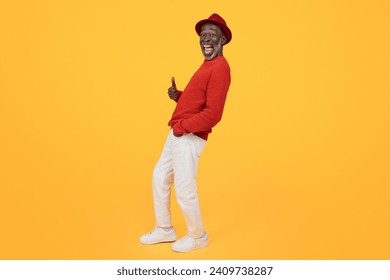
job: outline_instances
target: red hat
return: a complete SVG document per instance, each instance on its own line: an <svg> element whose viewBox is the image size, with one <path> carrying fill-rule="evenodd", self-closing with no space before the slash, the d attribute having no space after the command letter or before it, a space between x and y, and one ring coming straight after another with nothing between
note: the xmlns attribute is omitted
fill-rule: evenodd
<svg viewBox="0 0 390 280"><path fill-rule="evenodd" d="M214 13L207 19L202 20L197 23L195 27L195 29L198 35L200 35L202 25L203 25L206 23L212 23L218 26L222 31L226 37L227 40L226 40L225 44L227 44L231 41L232 37L232 35L231 31L226 24L225 20L220 16L218 14Z"/></svg>

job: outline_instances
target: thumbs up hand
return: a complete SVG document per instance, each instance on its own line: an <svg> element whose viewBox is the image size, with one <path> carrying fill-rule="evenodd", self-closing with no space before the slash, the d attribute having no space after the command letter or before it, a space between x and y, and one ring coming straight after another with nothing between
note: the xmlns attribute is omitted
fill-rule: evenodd
<svg viewBox="0 0 390 280"><path fill-rule="evenodd" d="M170 99L177 100L178 96L175 80L175 79L173 76L171 79L171 84L172 84L170 88L168 90L168 96L169 94Z"/></svg>

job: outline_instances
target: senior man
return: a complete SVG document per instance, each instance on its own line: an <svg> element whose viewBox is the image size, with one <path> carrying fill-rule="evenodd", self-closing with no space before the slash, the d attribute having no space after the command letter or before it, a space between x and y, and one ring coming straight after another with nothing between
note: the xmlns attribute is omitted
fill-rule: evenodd
<svg viewBox="0 0 390 280"><path fill-rule="evenodd" d="M227 94L230 84L230 68L228 62L223 56L223 47L231 41L232 34L224 19L217 14L213 14L207 19L201 20L196 24L195 29L200 39L200 45L202 53L205 59L203 63L193 76L184 91L177 90L174 76L171 80L172 85L168 90L169 97L177 103L171 119L168 124L171 128L161 155L154 169L152 183L156 227L150 232L140 237L140 243L145 244L155 244L163 242L173 242L178 237L172 225L170 209L170 188L174 183L176 198L181 209L188 229L187 235L172 244L172 250L179 252L188 252L208 245L208 236L203 226L197 192L196 177L199 157L204 149L208 136L212 129L221 119Z"/></svg>

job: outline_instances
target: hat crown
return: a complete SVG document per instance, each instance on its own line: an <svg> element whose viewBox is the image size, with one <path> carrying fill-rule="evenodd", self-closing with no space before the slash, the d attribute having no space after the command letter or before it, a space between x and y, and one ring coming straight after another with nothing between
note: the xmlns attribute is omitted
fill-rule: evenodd
<svg viewBox="0 0 390 280"><path fill-rule="evenodd" d="M215 13L211 15L208 19L208 20L217 21L215 22L220 22L221 24L226 26L226 22L225 21L222 17Z"/></svg>

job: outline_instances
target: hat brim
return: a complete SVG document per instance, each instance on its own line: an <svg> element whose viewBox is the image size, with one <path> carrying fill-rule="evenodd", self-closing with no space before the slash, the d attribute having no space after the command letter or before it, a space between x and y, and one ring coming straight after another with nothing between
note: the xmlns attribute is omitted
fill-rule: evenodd
<svg viewBox="0 0 390 280"><path fill-rule="evenodd" d="M225 25L221 25L221 23L220 22L208 19L207 19L199 21L196 25L195 28L195 29L198 35L200 35L202 26L207 23L211 23L214 24L219 27L224 34L226 38L226 41L224 45L228 44L231 41L232 37L232 33L230 29Z"/></svg>

